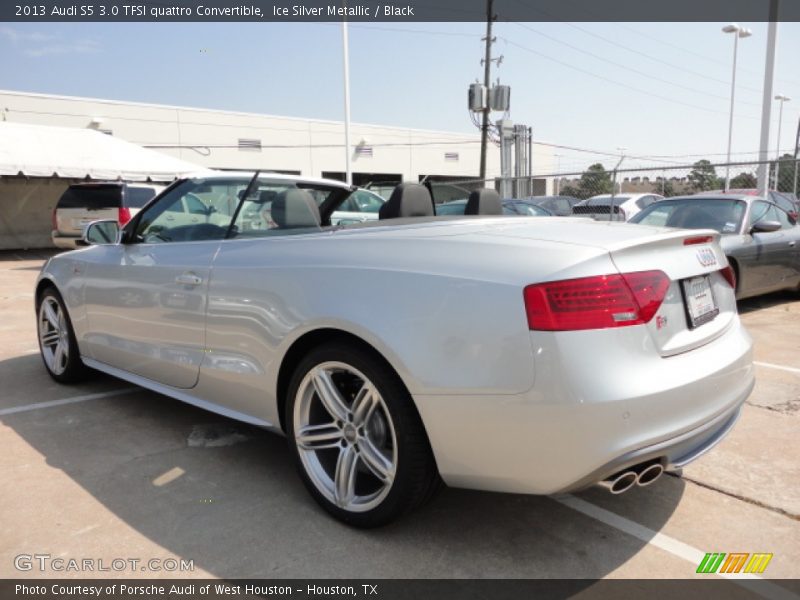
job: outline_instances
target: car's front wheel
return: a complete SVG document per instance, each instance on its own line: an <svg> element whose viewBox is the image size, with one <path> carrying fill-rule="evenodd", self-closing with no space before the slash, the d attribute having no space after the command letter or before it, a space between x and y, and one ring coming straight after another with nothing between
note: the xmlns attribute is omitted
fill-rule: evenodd
<svg viewBox="0 0 800 600"><path fill-rule="evenodd" d="M61 297L54 288L48 287L42 294L39 303L37 314L37 326L40 351L45 367L52 378L61 383L74 383L86 378L88 370L81 360L75 336L68 313Z"/></svg>
<svg viewBox="0 0 800 600"><path fill-rule="evenodd" d="M301 361L290 383L286 410L289 439L302 479L314 498L336 518L358 527L382 526L425 502L438 487L439 477L424 428L410 396L395 372L371 352L355 344L335 343L322 346L312 351Z"/></svg>

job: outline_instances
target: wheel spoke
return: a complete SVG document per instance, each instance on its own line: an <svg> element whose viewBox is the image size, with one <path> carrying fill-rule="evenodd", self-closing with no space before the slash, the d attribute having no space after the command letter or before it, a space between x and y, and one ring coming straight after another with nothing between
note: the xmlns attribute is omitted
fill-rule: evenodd
<svg viewBox="0 0 800 600"><path fill-rule="evenodd" d="M335 420L347 421L349 411L333 381L329 372L324 369L315 369L312 380L316 393L324 407Z"/></svg>
<svg viewBox="0 0 800 600"><path fill-rule="evenodd" d="M43 305L44 313L47 320L50 324L53 329L58 330L60 329L60 321L59 314L54 310L52 305L49 301L45 301Z"/></svg>
<svg viewBox="0 0 800 600"><path fill-rule="evenodd" d="M355 483L357 471L356 470L358 455L352 446L345 446L340 452L336 466L334 481L335 485L335 501L341 507L345 507L352 502L355 496Z"/></svg>
<svg viewBox="0 0 800 600"><path fill-rule="evenodd" d="M374 475L386 484L392 483L394 475L394 467L391 461L366 437L362 437L358 442L361 458L364 463Z"/></svg>
<svg viewBox="0 0 800 600"><path fill-rule="evenodd" d="M60 338L59 331L52 330L47 332L43 332L41 336L41 341L43 346L49 346L58 342Z"/></svg>
<svg viewBox="0 0 800 600"><path fill-rule="evenodd" d="M353 424L357 427L364 427L368 422L379 402L378 397L371 385L365 382L355 397L352 408L353 414Z"/></svg>
<svg viewBox="0 0 800 600"><path fill-rule="evenodd" d="M310 425L302 428L297 432L296 439L298 446L306 450L317 450L337 447L343 439L342 432L334 423L329 423L318 425Z"/></svg>
<svg viewBox="0 0 800 600"><path fill-rule="evenodd" d="M63 363L66 358L67 354L65 350L63 342L59 341L55 348L54 355L53 363L53 367L54 371L59 372L63 369L62 361Z"/></svg>

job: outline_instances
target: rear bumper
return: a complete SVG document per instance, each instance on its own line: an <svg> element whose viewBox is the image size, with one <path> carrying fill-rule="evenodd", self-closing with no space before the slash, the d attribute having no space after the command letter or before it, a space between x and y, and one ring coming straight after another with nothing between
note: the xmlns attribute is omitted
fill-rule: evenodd
<svg viewBox="0 0 800 600"><path fill-rule="evenodd" d="M536 384L525 394L501 396L415 396L430 439L441 475L450 486L518 493L551 494L585 488L620 470L647 460L658 459L668 468L679 468L712 448L732 429L743 403L753 389L752 341L737 316L721 336L700 348L667 358L643 351L642 344L646 338L630 327L603 334L613 343L598 347L577 336L569 340L557 334L536 334L534 341Z"/></svg>
<svg viewBox="0 0 800 600"><path fill-rule="evenodd" d="M54 245L59 248L73 250L82 247L81 243L81 238L78 236L70 236L58 233L54 231L51 234L51 239Z"/></svg>

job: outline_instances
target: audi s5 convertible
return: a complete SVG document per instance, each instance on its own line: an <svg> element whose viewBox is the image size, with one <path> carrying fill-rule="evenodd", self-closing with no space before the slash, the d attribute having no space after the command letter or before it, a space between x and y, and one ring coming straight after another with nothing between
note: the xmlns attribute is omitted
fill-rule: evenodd
<svg viewBox="0 0 800 600"><path fill-rule="evenodd" d="M654 483L665 470L675 470L712 448L730 430L754 384L750 339L737 316L733 273L718 243L719 233L563 218L503 217L500 199L493 190L473 191L461 216L435 216L428 189L415 183L398 185L375 221L335 227L330 218L355 189L339 182L266 174L205 174L178 180L149 203L120 231L116 221L94 221L83 234L86 247L50 258L36 282L35 301L41 352L48 374L65 385L100 371L216 413L285 434L300 476L316 501L336 518L361 528L385 524L427 501L440 485L529 494L554 494L602 484L613 493ZM187 196L204 204L206 219L190 223L173 217Z"/></svg>

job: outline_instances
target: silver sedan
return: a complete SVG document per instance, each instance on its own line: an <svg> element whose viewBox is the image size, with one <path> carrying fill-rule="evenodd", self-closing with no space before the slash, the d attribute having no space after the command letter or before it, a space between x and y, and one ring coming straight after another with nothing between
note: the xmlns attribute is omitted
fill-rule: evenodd
<svg viewBox="0 0 800 600"><path fill-rule="evenodd" d="M85 248L55 256L43 268L34 290L40 347L46 369L54 379L67 385L98 370L188 403L286 435L301 478L316 501L333 516L361 528L384 524L428 500L440 485L545 495L602 484L614 493L655 482L665 469L676 469L707 451L730 430L754 384L750 339L737 315L732 272L714 234L697 239L693 232L574 219L489 216L436 217L427 189L415 184L399 185L373 222L332 227L330 217L354 190L339 182L239 173L181 179L152 201L120 232L115 221L95 222L84 232ZM212 223L185 224L171 215L188 193L198 198L217 219ZM500 211L497 193L482 189L469 198L470 210L480 215Z"/></svg>
<svg viewBox="0 0 800 600"><path fill-rule="evenodd" d="M660 201L650 206L632 218L630 222L654 226L665 226L692 229L712 229L722 234L720 244L727 257L736 277L736 296L740 299L781 290L800 290L800 228L793 217L777 204L762 198L746 195L727 194L715 196L710 194L684 197L676 197Z"/></svg>

